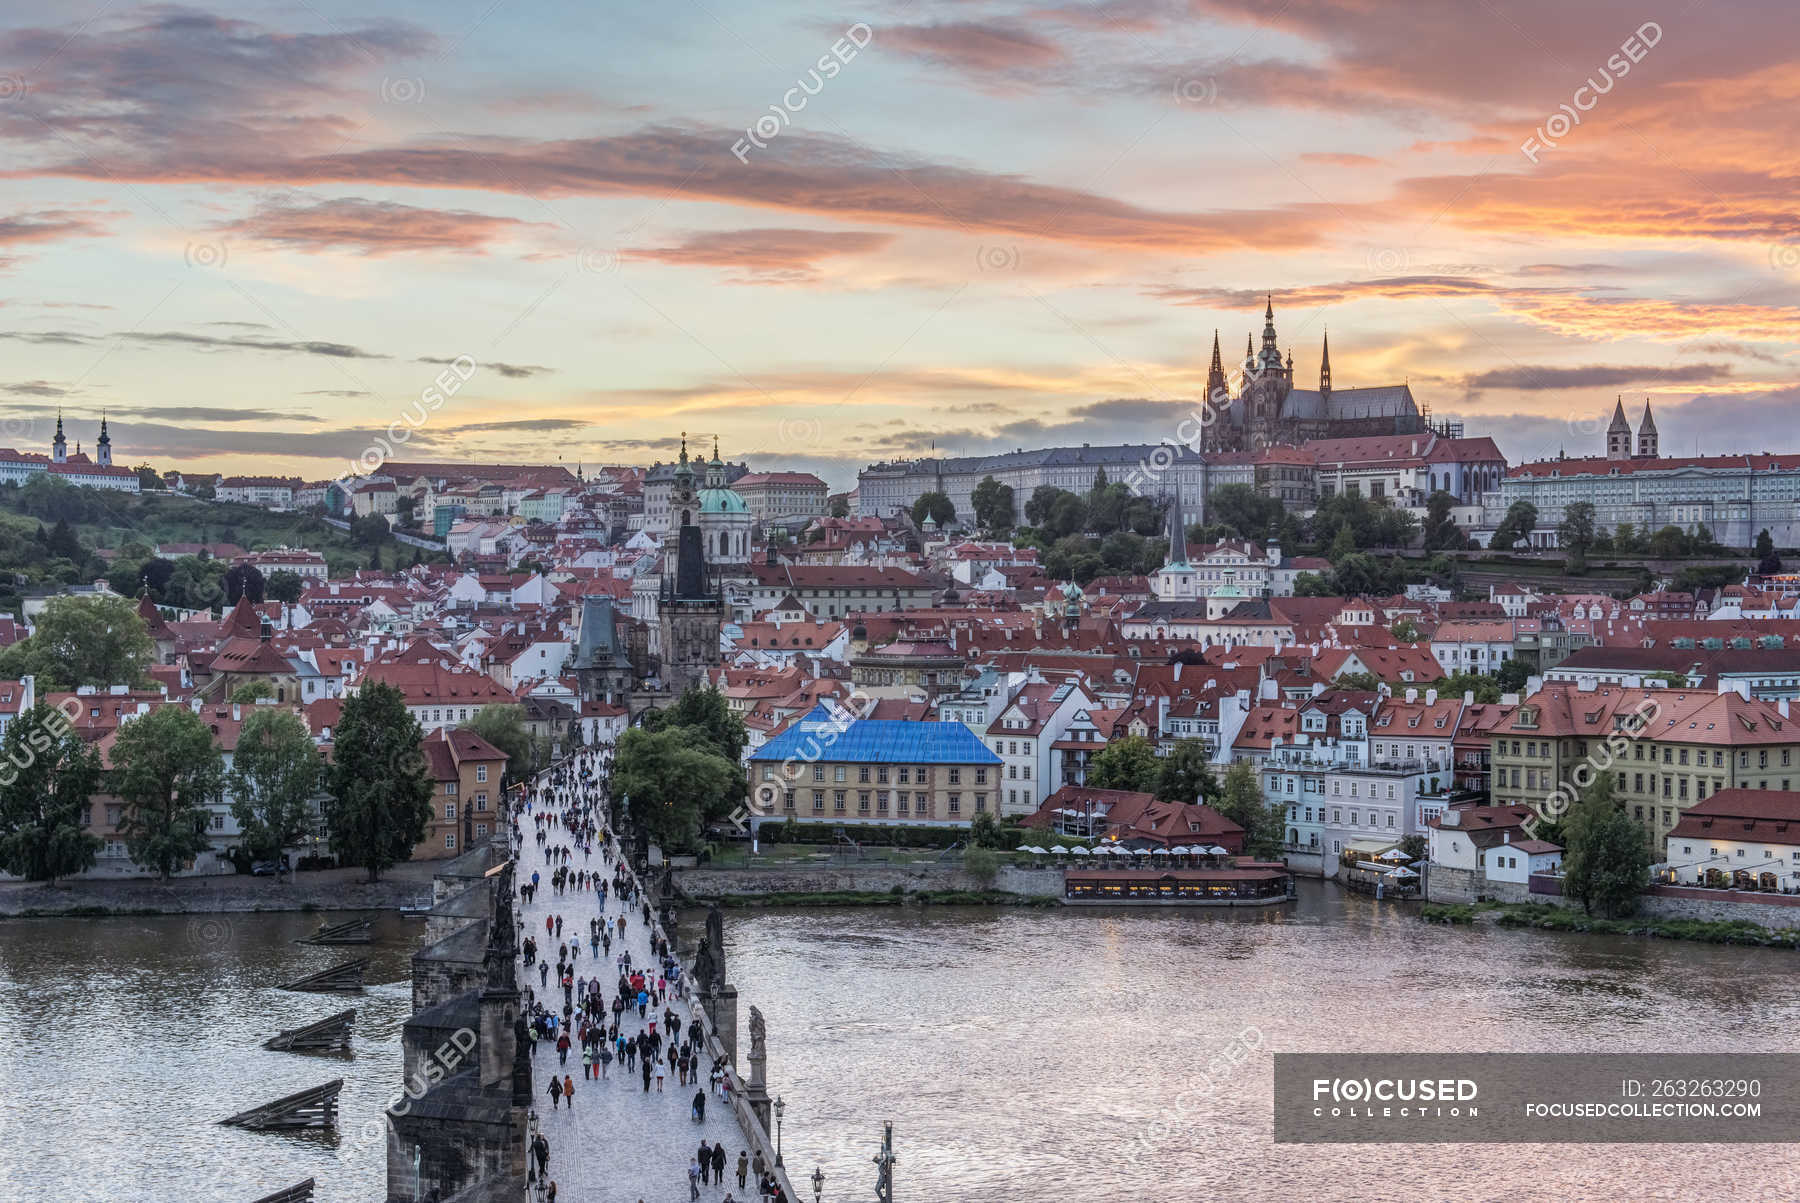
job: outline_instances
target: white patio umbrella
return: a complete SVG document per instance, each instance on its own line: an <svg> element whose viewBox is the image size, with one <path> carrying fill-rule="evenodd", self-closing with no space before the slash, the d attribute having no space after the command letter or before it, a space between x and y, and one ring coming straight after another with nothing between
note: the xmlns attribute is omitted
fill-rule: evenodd
<svg viewBox="0 0 1800 1203"><path fill-rule="evenodd" d="M1376 859L1390 861L1400 860L1401 861L1408 861L1411 859L1397 848L1392 848L1379 855Z"/></svg>
<svg viewBox="0 0 1800 1203"><path fill-rule="evenodd" d="M1090 849L1082 846L1077 846L1071 850L1074 855L1083 856L1091 855Z"/></svg>
<svg viewBox="0 0 1800 1203"><path fill-rule="evenodd" d="M1044 855L1049 854L1045 848L1038 846L1030 846L1027 851L1035 855Z"/></svg>
<svg viewBox="0 0 1800 1203"><path fill-rule="evenodd" d="M1037 850L1030 846L1018 846L1015 850L1016 852L1025 853L1030 853Z"/></svg>
<svg viewBox="0 0 1800 1203"><path fill-rule="evenodd" d="M1057 855L1064 855L1068 854L1070 850L1066 847L1060 845L1050 850L1050 854Z"/></svg>
<svg viewBox="0 0 1800 1203"><path fill-rule="evenodd" d="M1217 845L1206 847L1206 852L1211 855L1228 855L1227 850Z"/></svg>
<svg viewBox="0 0 1800 1203"><path fill-rule="evenodd" d="M1417 873L1409 868L1402 866L1388 872L1384 876L1399 878L1407 878L1418 877Z"/></svg>

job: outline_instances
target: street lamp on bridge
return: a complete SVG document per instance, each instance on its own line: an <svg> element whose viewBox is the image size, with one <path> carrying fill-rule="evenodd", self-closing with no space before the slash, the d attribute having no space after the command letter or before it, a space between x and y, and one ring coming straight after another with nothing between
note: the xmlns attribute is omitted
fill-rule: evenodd
<svg viewBox="0 0 1800 1203"><path fill-rule="evenodd" d="M815 1171L811 1179L815 1197L815 1203L820 1203L822 1195L822 1191L825 1177L821 1167L816 1166Z"/></svg>
<svg viewBox="0 0 1800 1203"><path fill-rule="evenodd" d="M777 1126L777 1155L775 1161L775 1166L783 1166L783 1161L781 1147L782 1118L785 1110L785 1104L782 1098L778 1093L773 1105Z"/></svg>

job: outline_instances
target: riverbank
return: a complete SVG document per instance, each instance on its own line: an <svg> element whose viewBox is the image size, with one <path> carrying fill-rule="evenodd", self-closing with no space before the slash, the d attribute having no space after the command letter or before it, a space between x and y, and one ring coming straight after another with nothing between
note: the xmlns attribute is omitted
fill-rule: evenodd
<svg viewBox="0 0 1800 1203"><path fill-rule="evenodd" d="M1542 903L1481 903L1469 904L1426 903L1421 907L1420 918L1427 922L1456 925L1487 923L1502 927L1595 934L1647 936L1664 939L1779 948L1800 948L1800 929L1771 929L1743 920L1719 921L1658 918L1641 914L1623 918L1603 918L1560 906Z"/></svg>
<svg viewBox="0 0 1800 1203"><path fill-rule="evenodd" d="M429 905L432 899L431 875L439 862L424 861L394 866L375 884L365 881L366 873L357 869L331 869L305 872L290 880L239 875L214 877L177 878L165 883L155 879L77 880L50 885L23 882L0 884L0 918L362 910L396 910L402 907Z"/></svg>

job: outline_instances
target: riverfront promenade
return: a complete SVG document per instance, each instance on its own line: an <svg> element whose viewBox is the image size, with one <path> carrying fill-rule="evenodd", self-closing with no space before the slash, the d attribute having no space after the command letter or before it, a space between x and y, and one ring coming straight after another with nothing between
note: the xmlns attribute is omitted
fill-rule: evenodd
<svg viewBox="0 0 1800 1203"><path fill-rule="evenodd" d="M605 1080L583 1080L579 1046L572 1046L566 1067L559 1064L553 1043L540 1041L534 1056L535 1112L551 1150L547 1177L557 1185L557 1203L686 1203L690 1198L687 1170L701 1140L725 1145L727 1187L712 1183L700 1186L700 1199L715 1203L729 1192L738 1203L758 1201L754 1176L739 1190L735 1170L739 1150L748 1148L729 1104L706 1084L711 1060L702 1063L699 1085L678 1086L675 1073L667 1070L660 1094L653 1075L649 1093L644 1093L641 1076L615 1059ZM559 939L546 937L545 918L562 915L565 940L586 939L589 918L602 914L616 926L611 952L594 961L585 943L573 969L576 977L600 978L608 1010L616 994L619 952L629 950L634 966L656 967L640 897L623 906L610 892L611 872L598 848L587 860L575 849L570 870L599 871L610 884L604 911L591 891L566 890L560 897L550 887L551 868L536 841L532 814L520 815L517 881L528 883L536 870L540 883L534 901L521 907L524 935L535 938L554 975ZM547 989L540 985L537 967L525 968L521 959L519 982L530 985L542 1002L560 1015L563 996L553 979ZM552 1110L547 1090L552 1071L574 1080L573 1105ZM663 1009L653 1006L641 1022L634 1006L621 1015L620 1034L630 1039ZM695 1089L708 1090L704 1124L689 1118ZM553 827L545 848L573 842L565 830ZM670 1004L685 1023L695 1008L671 996ZM615 933L618 916L628 919L623 943ZM596 812L603 823L605 811L596 794Z"/></svg>

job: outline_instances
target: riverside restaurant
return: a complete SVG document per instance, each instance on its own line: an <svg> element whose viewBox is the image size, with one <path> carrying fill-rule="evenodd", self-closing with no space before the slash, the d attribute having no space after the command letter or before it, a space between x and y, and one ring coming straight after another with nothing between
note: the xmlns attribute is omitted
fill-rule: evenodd
<svg viewBox="0 0 1800 1203"><path fill-rule="evenodd" d="M1104 904L1235 906L1279 905L1293 899L1293 881L1286 867L1278 863L1243 860L1212 867L1124 868L1104 867L1069 869L1064 874L1064 900L1067 905Z"/></svg>

